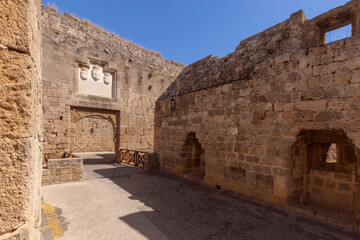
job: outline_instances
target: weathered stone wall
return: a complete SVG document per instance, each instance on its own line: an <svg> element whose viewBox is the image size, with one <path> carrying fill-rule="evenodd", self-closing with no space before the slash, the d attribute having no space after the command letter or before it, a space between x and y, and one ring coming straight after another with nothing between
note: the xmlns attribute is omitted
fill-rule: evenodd
<svg viewBox="0 0 360 240"><path fill-rule="evenodd" d="M0 103L0 183L0 239L39 239L40 189L41 183L42 143L42 117L41 86L40 75L41 71L40 54L40 0L5 0L0 2Z"/></svg>
<svg viewBox="0 0 360 240"><path fill-rule="evenodd" d="M314 185L314 175L309 174L309 170L317 170L309 164L308 147L298 147L300 130L342 130L354 148L354 163L345 165L347 173L354 181L349 186L355 200L351 210L359 218L360 162L359 152L360 142L360 100L360 38L357 21L359 20L359 1L352 1L345 5L307 21L302 11L295 13L286 21L240 43L235 52L221 59L210 56L186 67L176 80L159 99L156 104L155 123L155 148L161 169L185 177L278 204L287 204L293 201L312 201L304 198L313 191L306 188ZM196 158L187 153L187 137L193 132L203 151L199 159L205 158L205 171L203 179L188 173L186 166L189 159L196 163ZM353 23L353 37L324 45L323 36L325 32L349 23ZM332 144L331 140L327 139L323 144ZM338 194L340 185L336 185ZM305 139L301 144L308 144Z"/></svg>
<svg viewBox="0 0 360 240"><path fill-rule="evenodd" d="M68 134L69 140L69 145L68 152L115 152L116 142L115 135L118 130L116 124L117 115L117 111L102 110L96 109L83 108L79 108L71 107L70 114L70 130Z"/></svg>
<svg viewBox="0 0 360 240"><path fill-rule="evenodd" d="M69 148L69 135L71 118L70 107L80 107L115 111L119 112L120 147L134 150L153 151L154 108L156 100L175 78L182 69L183 65L162 58L159 54L144 49L128 41L121 39L94 26L85 21L81 21L67 14L62 15L48 9L43 9L43 74L44 126L45 130L44 139L44 152L51 158L58 157ZM76 84L79 64L88 65L90 61L95 61L105 66L115 74L114 98L108 98L79 94ZM89 151L87 145L81 150L78 145L77 150ZM103 144L104 151L108 151L108 146ZM111 137L105 144L114 141Z"/></svg>
<svg viewBox="0 0 360 240"><path fill-rule="evenodd" d="M45 185L61 183L77 181L81 180L82 175L83 171L83 160L80 158L63 158L61 159L49 159L47 162L47 167L43 168L42 175L42 185Z"/></svg>
<svg viewBox="0 0 360 240"><path fill-rule="evenodd" d="M114 133L113 125L107 120L96 116L92 117L86 117L78 121L74 126L74 144L71 152L115 152Z"/></svg>
<svg viewBox="0 0 360 240"><path fill-rule="evenodd" d="M354 183L351 175L346 173L338 172L333 172L321 170L314 170L310 173L309 186L310 195L311 199L310 200L318 205L325 205L329 206L334 209L341 210L348 212L353 212L354 193Z"/></svg>

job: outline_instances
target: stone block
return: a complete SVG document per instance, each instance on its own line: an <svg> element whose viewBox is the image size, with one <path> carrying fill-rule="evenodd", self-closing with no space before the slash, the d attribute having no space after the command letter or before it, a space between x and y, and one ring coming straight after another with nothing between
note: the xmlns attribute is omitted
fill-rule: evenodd
<svg viewBox="0 0 360 240"><path fill-rule="evenodd" d="M352 181L352 175L348 173L344 173L336 172L334 174L334 178L338 180L345 181Z"/></svg>
<svg viewBox="0 0 360 240"><path fill-rule="evenodd" d="M245 155L241 153L238 153L238 160L241 161L245 160Z"/></svg>
<svg viewBox="0 0 360 240"><path fill-rule="evenodd" d="M270 93L266 95L265 94L266 101L269 103L289 103L291 100L291 94L276 94Z"/></svg>
<svg viewBox="0 0 360 240"><path fill-rule="evenodd" d="M330 74L326 75L322 75L320 79L320 86L325 88L327 87L331 87L333 86L334 76L333 74Z"/></svg>
<svg viewBox="0 0 360 240"><path fill-rule="evenodd" d="M333 74L337 72L339 67L339 63L337 62L331 62L333 63L329 63L327 66L327 73L329 74Z"/></svg>
<svg viewBox="0 0 360 240"><path fill-rule="evenodd" d="M295 103L295 110L304 111L321 111L326 109L327 104L325 100L319 100L315 101L304 101L297 103Z"/></svg>
<svg viewBox="0 0 360 240"><path fill-rule="evenodd" d="M305 100L313 100L324 99L325 97L325 93L324 91L319 89L320 90L314 90L304 91L302 94L302 98Z"/></svg>
<svg viewBox="0 0 360 240"><path fill-rule="evenodd" d="M291 169L285 168L273 168L272 171L274 176L285 177L291 177L291 173L292 173Z"/></svg>
<svg viewBox="0 0 360 240"><path fill-rule="evenodd" d="M356 83L348 85L345 88L345 93L347 97L356 97L360 96L360 83Z"/></svg>
<svg viewBox="0 0 360 240"><path fill-rule="evenodd" d="M324 181L325 183L324 179L316 177L314 177L313 180L313 185L319 187L323 187L324 185Z"/></svg>
<svg viewBox="0 0 360 240"><path fill-rule="evenodd" d="M257 173L266 174L270 175L272 172L270 167L265 165L256 165L255 164L254 169Z"/></svg>
<svg viewBox="0 0 360 240"><path fill-rule="evenodd" d="M321 122L334 121L338 120L342 118L343 114L339 112L327 111L322 111L315 115L315 121L317 122Z"/></svg>
<svg viewBox="0 0 360 240"><path fill-rule="evenodd" d="M58 160L53 159L49 159L47 163L47 167L51 168L56 167L57 167L59 163Z"/></svg>
<svg viewBox="0 0 360 240"><path fill-rule="evenodd" d="M279 159L275 157L265 157L261 159L261 162L267 165L278 165Z"/></svg>
<svg viewBox="0 0 360 240"><path fill-rule="evenodd" d="M82 174L74 174L71 176L73 176L72 180L75 181L80 181L82 177Z"/></svg>
<svg viewBox="0 0 360 240"><path fill-rule="evenodd" d="M327 69L326 65L321 65L319 66L315 66L313 70L313 76L325 75L327 73Z"/></svg>
<svg viewBox="0 0 360 240"><path fill-rule="evenodd" d="M266 192L273 193L274 184L274 180L273 176L270 175L256 174L256 189L265 191Z"/></svg>
<svg viewBox="0 0 360 240"><path fill-rule="evenodd" d="M318 88L318 87L320 83L320 76L312 76L307 79L308 87L311 89Z"/></svg>
<svg viewBox="0 0 360 240"><path fill-rule="evenodd" d="M234 147L234 152L243 153L248 153L249 149L248 143L246 142L235 142Z"/></svg>
<svg viewBox="0 0 360 240"><path fill-rule="evenodd" d="M330 179L327 179L326 182L326 188L333 189L337 188L336 187L336 182Z"/></svg>
<svg viewBox="0 0 360 240"><path fill-rule="evenodd" d="M350 191L351 189L351 187L349 183L347 183L339 182L338 187L339 190L342 191Z"/></svg>
<svg viewBox="0 0 360 240"><path fill-rule="evenodd" d="M72 182L73 180L73 176L70 174L65 174L67 175L63 175L59 176L59 181L62 182Z"/></svg>
<svg viewBox="0 0 360 240"><path fill-rule="evenodd" d="M259 163L260 159L258 157L254 156L246 156L246 161L249 162L255 163Z"/></svg>
<svg viewBox="0 0 360 240"><path fill-rule="evenodd" d="M291 27L298 26L302 26L307 19L303 10L300 10L296 12L292 14L291 13L290 20Z"/></svg>
<svg viewBox="0 0 360 240"><path fill-rule="evenodd" d="M337 71L335 74L335 81L336 85L341 86L347 85L349 83L350 79L350 73L351 72L343 70L345 71Z"/></svg>
<svg viewBox="0 0 360 240"><path fill-rule="evenodd" d="M60 159L62 160L58 160L59 164L60 167L69 166L71 166L72 160L73 159Z"/></svg>
<svg viewBox="0 0 360 240"><path fill-rule="evenodd" d="M280 199L287 199L289 194L289 184L290 180L289 178L279 177L274 177L274 196Z"/></svg>
<svg viewBox="0 0 360 240"><path fill-rule="evenodd" d="M69 168L57 168L56 171L56 175L59 176L70 174L71 174L71 169Z"/></svg>
<svg viewBox="0 0 360 240"><path fill-rule="evenodd" d="M286 55L283 55L275 57L275 64L278 64L290 61L290 56L292 55L288 54L284 54Z"/></svg>

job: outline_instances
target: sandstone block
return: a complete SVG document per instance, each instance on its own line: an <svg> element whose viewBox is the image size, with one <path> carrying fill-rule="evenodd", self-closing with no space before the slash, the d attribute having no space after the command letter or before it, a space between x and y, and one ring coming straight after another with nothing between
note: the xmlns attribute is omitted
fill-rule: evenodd
<svg viewBox="0 0 360 240"><path fill-rule="evenodd" d="M290 56L292 55L288 54L284 54L286 55L283 55L275 57L275 64L278 64L290 61Z"/></svg>
<svg viewBox="0 0 360 240"><path fill-rule="evenodd" d="M296 103L295 104L295 110L304 111L318 111L325 110L326 108L326 101L324 100L318 100L316 101L304 101Z"/></svg>

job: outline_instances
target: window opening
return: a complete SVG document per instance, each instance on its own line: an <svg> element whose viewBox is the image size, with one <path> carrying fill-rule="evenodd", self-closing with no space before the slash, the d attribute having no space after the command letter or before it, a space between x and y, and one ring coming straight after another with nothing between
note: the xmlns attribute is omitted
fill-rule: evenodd
<svg viewBox="0 0 360 240"><path fill-rule="evenodd" d="M339 162L337 160L337 147L335 143L332 143L329 148L327 153L326 162L327 163L335 163Z"/></svg>
<svg viewBox="0 0 360 240"><path fill-rule="evenodd" d="M333 42L353 36L352 35L352 25L350 24L345 26L344 27L338 28L332 31L325 33L325 44L327 44Z"/></svg>

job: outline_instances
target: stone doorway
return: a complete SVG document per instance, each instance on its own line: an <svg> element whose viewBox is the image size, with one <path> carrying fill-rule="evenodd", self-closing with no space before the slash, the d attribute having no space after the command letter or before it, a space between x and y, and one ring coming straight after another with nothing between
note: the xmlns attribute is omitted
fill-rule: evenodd
<svg viewBox="0 0 360 240"><path fill-rule="evenodd" d="M118 111L73 107L72 106L70 113L70 122L69 145L70 152L118 152L120 139L119 138L119 115Z"/></svg>
<svg viewBox="0 0 360 240"><path fill-rule="evenodd" d="M193 180L201 181L204 179L205 173L205 166L204 151L196 136L195 132L192 132L187 135L185 142L183 146L181 157L182 157L182 173L184 176Z"/></svg>
<svg viewBox="0 0 360 240"><path fill-rule="evenodd" d="M335 212L348 214L352 214L357 217L360 217L359 211L360 209L360 198L359 194L360 190L359 167L360 159L360 151L345 134L343 130L304 130L297 136L298 140L294 146L292 151L293 165L293 174L291 184L294 199L304 205L311 205Z"/></svg>

